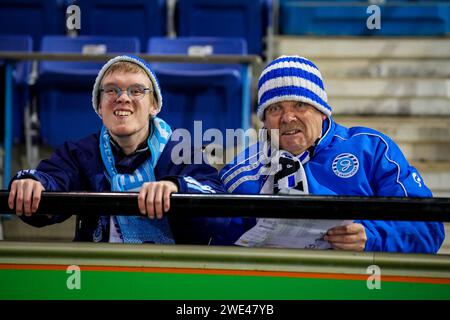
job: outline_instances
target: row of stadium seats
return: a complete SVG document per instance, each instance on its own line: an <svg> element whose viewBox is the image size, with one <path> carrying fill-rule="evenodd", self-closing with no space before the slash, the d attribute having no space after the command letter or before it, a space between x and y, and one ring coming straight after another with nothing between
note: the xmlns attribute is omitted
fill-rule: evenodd
<svg viewBox="0 0 450 320"><path fill-rule="evenodd" d="M81 28L77 31L79 35L136 36L143 44L150 37L166 36L169 32L168 25L174 25L177 36L220 37L240 37L246 39L249 53L253 54L264 55L265 50L270 50L270 43L265 49L264 38L271 34L273 10L277 15L279 33L290 35L380 35L384 36L395 35L444 35L450 33L450 0L430 1L407 0L391 1L357 0L358 1L340 0L334 2L321 0L312 1L298 0L147 0L0 0L0 29L3 34L30 35L37 46L44 35L66 34L66 10L69 5L75 4L79 6L81 11ZM375 3L381 8L382 24L381 29L367 29L366 22L369 15L367 7ZM173 11L168 3L176 2L174 14L167 14Z"/></svg>
<svg viewBox="0 0 450 320"><path fill-rule="evenodd" d="M79 35L124 36L130 36L137 37L141 43L145 43L149 37L159 37L168 35L167 24L168 0L35 0L0 0L0 32L4 34L29 35L33 38L34 49L39 50L37 46L44 35L66 35L66 9L73 4L79 6L81 13ZM179 37L238 37L246 39L249 53L262 55L264 49L263 38L267 33L271 22L272 0L177 0L173 24Z"/></svg>
<svg viewBox="0 0 450 320"><path fill-rule="evenodd" d="M160 116L169 120L174 127L187 129L193 133L194 120L202 120L203 129L217 128L225 132L225 128L235 128L248 127L242 114L243 103L248 103L248 110L251 101L243 102L244 90L251 90L249 86L243 89L245 83L242 66L233 64L226 65L220 64L154 63L153 67L161 84L164 103ZM43 61L38 65L37 81L34 87L39 103L39 116L41 124L41 137L47 145L56 146L68 140L74 140L100 129L101 122L92 110L91 99L91 91L95 78L103 63L91 62ZM140 46L137 38L127 37L80 36L75 38L62 36L43 36L40 52L69 53L140 53ZM202 51L211 54L233 54L240 55L247 54L246 40L237 38L201 38L191 37L171 39L164 37L149 38L147 52L153 54L189 54L193 51ZM21 139L22 102L18 97L26 97L30 73L30 62L17 64L14 76L17 94L14 117L14 137L16 142ZM32 43L30 36L0 36L0 50L31 51Z"/></svg>
<svg viewBox="0 0 450 320"><path fill-rule="evenodd" d="M338 36L437 36L450 34L450 0L435 1L415 0L399 0L395 1L385 0L381 1L373 0L337 0L333 1L319 0L312 1L302 0L280 0L279 15L279 33L287 35ZM376 12L372 8L368 10L370 5L377 5L379 9L379 18L380 24L379 28L369 29L366 24L369 17Z"/></svg>

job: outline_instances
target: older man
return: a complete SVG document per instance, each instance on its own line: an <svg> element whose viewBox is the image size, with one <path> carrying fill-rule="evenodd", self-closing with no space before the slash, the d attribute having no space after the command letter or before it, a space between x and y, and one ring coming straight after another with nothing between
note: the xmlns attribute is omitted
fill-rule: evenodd
<svg viewBox="0 0 450 320"><path fill-rule="evenodd" d="M102 131L75 142L68 142L54 152L50 159L42 161L35 170L22 170L12 180L10 187L9 205L25 222L38 227L64 221L69 217L59 215L47 216L33 214L38 209L42 191L139 191L138 204L141 214L149 217L108 216L106 211L103 216L78 216L75 239L80 241L142 243L174 243L174 238L179 242L189 242L193 239L188 234L194 231L197 224L194 220L178 218L170 222L163 215L170 207L170 194L174 192L193 193L207 193L224 192L223 186L218 178L216 169L206 164L185 164L175 165L171 157L171 151L176 143L170 140L172 129L166 122L156 116L162 107L162 96L156 76L146 62L135 56L118 56L107 62L100 71L93 86L92 99L94 111L99 115L103 123Z"/></svg>
<svg viewBox="0 0 450 320"><path fill-rule="evenodd" d="M417 170L409 164L396 144L386 136L374 130L362 127L347 128L335 123L331 116L332 109L327 102L327 96L320 71L314 63L305 58L297 56L284 56L276 59L263 70L258 83L258 106L257 115L267 129L279 129L278 134L272 134L271 139L277 139L281 150L277 152L271 151L269 162L266 158L262 141L258 147L251 147L245 151L245 160L225 166L219 175L230 193L253 194L297 193L322 195L418 197L431 197L432 195ZM442 222L419 222L365 221L357 220L350 224L329 229L324 238L334 249L358 251L376 251L436 253L445 237ZM255 225L255 219L230 219L224 224L228 227L216 229L212 244L233 244L243 232ZM276 171L267 170L268 162Z"/></svg>

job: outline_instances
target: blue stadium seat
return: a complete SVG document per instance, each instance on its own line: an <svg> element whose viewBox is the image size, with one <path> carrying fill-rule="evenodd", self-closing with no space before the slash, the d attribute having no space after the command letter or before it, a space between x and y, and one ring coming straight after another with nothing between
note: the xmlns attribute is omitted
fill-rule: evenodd
<svg viewBox="0 0 450 320"><path fill-rule="evenodd" d="M308 35L331 36L361 35L374 36L429 36L448 35L450 31L450 0L433 2L409 0L401 0L394 3L379 4L381 15L381 29L367 29L366 22L372 12L367 13L367 7L373 3L363 0L353 1L351 5L343 5L347 0L340 0L334 5L329 2L316 1L316 6L312 6L310 1L302 0L282 0L280 4L280 33L288 35Z"/></svg>
<svg viewBox="0 0 450 320"><path fill-rule="evenodd" d="M43 35L54 34L65 34L65 14L66 6L63 0L0 0L0 32L4 34L19 35L28 35L32 37L34 46L34 50L37 50Z"/></svg>
<svg viewBox="0 0 450 320"><path fill-rule="evenodd" d="M149 37L165 36L167 32L167 9L165 0L129 0L125 1L121 0L78 0L76 5L79 5L82 12L82 27L80 31L80 35L98 35L121 36L131 36L138 37L141 43L145 44Z"/></svg>
<svg viewBox="0 0 450 320"><path fill-rule="evenodd" d="M172 126L189 130L192 134L194 130L194 121L202 121L203 130L214 128L220 129L225 135L225 129L232 129L241 128L243 124L243 84L242 67L238 64L200 64L178 63L153 63L152 65L158 77L162 89L163 105L161 117L167 119ZM184 54L188 55L229 54L247 54L246 45L244 39L223 38L197 38L178 38L174 39L160 38L151 38L148 43L148 52L154 54Z"/></svg>
<svg viewBox="0 0 450 320"><path fill-rule="evenodd" d="M41 123L41 136L46 144L53 146L61 145L64 141L79 139L100 129L101 122L92 109L91 96L92 88L97 74L104 62L45 61L40 64L39 71L38 85L40 98L39 105L39 115ZM47 36L42 39L41 52L66 53L137 53L141 50L138 39L133 37L81 36L74 38L59 36Z"/></svg>
<svg viewBox="0 0 450 320"><path fill-rule="evenodd" d="M13 130L12 134L13 142L16 143L20 142L24 139L23 132L23 113L25 105L27 104L29 99L28 82L31 69L31 62L22 61L15 64L13 74L13 111L12 115L13 119ZM0 35L0 51L19 51L32 52L32 39L30 36L14 35ZM1 73L1 90L0 104L4 106L4 76L2 71ZM3 112L3 107L2 109L0 119L0 123L4 125ZM4 67L4 61L0 61L0 68ZM0 135L3 141L3 129Z"/></svg>
<svg viewBox="0 0 450 320"><path fill-rule="evenodd" d="M271 23L267 16L267 11L271 9L271 0L178 0L177 15L178 26L177 35L185 37L189 36L206 37L240 37L246 39L249 54L263 55L263 38L266 34L267 26L265 23Z"/></svg>

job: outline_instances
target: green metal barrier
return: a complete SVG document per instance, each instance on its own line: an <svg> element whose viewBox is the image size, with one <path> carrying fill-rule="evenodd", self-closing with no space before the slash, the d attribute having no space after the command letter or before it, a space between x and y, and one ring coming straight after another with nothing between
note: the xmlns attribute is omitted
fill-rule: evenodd
<svg viewBox="0 0 450 320"><path fill-rule="evenodd" d="M31 243L2 241L0 245L0 299L199 299L206 300L227 299L385 299L450 299L450 256L409 254L359 253L332 251L256 248L168 245L97 244L91 243ZM378 290L374 285L376 280L371 271L374 265L380 268L381 275ZM80 271L70 271L69 266L78 266Z"/></svg>

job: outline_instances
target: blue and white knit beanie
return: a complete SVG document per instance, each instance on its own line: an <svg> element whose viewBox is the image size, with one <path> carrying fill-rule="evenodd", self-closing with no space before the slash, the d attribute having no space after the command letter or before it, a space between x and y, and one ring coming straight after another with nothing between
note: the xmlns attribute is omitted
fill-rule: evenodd
<svg viewBox="0 0 450 320"><path fill-rule="evenodd" d="M281 56L273 61L263 70L258 83L258 107L257 114L260 120L264 121L264 112L267 107L274 103L282 101L298 101L307 103L313 106L326 115L330 116L332 112L331 108L327 102L327 95L324 88L321 74L317 66L312 62L304 57L294 56Z"/></svg>
<svg viewBox="0 0 450 320"><path fill-rule="evenodd" d="M98 74L95 81L92 93L92 104L95 111L98 115L98 110L99 96L98 94L102 80L106 72L110 66L117 62L124 61L134 63L140 66L148 75L152 83L153 88L154 92L157 102L157 109L159 113L162 107L162 97L160 87L157 79L155 74L152 70L149 64L144 60L136 56L128 55L122 55L109 60L101 69Z"/></svg>

